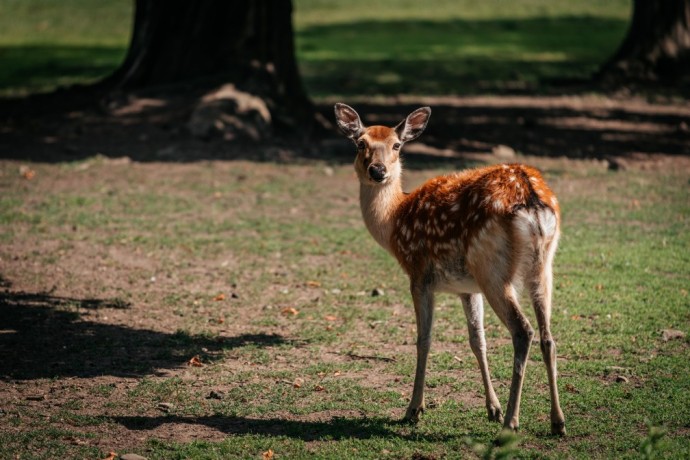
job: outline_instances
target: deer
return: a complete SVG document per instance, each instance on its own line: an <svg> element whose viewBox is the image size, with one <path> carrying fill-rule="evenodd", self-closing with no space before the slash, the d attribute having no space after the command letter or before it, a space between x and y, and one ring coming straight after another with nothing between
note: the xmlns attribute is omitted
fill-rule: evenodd
<svg viewBox="0 0 690 460"><path fill-rule="evenodd" d="M360 207L365 226L378 244L395 257L409 278L417 328L416 365L412 395L403 420L417 424L425 408L424 388L427 362L431 344L435 296L439 291L460 296L467 322L470 347L477 360L483 383L489 420L503 424L504 429L518 431L521 396L526 363L535 332L517 300L523 287L528 291L539 327L541 352L546 366L551 404L550 417L552 434L562 436L566 433L564 416L560 406L557 382L556 346L550 327L553 276L552 265L560 234L560 210L558 200L536 168L518 164L503 164L478 168L432 178L408 194L403 191L401 151L403 145L419 137L425 129L432 112L428 106L415 110L396 126L364 126L357 112L347 104L337 103L334 109L337 126L356 146L355 170L359 183ZM484 328L483 296L510 333L513 349L513 369L505 418L491 381Z"/></svg>

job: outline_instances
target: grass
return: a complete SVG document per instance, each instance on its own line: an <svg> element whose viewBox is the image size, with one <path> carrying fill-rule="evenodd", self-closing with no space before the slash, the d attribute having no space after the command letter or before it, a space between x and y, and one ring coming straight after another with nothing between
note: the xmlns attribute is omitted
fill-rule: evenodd
<svg viewBox="0 0 690 460"><path fill-rule="evenodd" d="M559 344L560 390L570 435L560 440L548 435L548 389L538 347L531 351L523 397L522 427L516 447L491 448L499 427L486 421L481 384L457 299L440 296L427 392L431 408L417 427L398 424L410 394L414 369L414 326L406 280L393 260L377 247L361 225L351 165L323 164L281 165L262 163L122 164L97 157L73 164L30 164L37 174L30 182L19 175L17 162L0 163L4 236L0 252L6 289L0 347L7 356L0 370L13 380L0 382L2 458L43 458L47 457L104 458L109 451L134 451L149 458L259 458L270 449L277 458L461 458L473 455L497 456L516 449L519 458L637 458L641 451L667 458L685 458L689 451L687 415L690 387L687 338L664 341L660 331L675 328L689 334L690 205L687 172L609 172L592 163L532 159L542 168L563 204L564 234L556 261L553 329ZM489 311L486 318L492 372L502 404L507 398L512 352L506 331ZM409 171L410 184L444 170ZM37 392L48 394L46 402L26 397ZM382 298L368 295L375 286L385 290ZM204 367L184 365L197 355Z"/></svg>
<svg viewBox="0 0 690 460"><path fill-rule="evenodd" d="M630 11L628 0L563 2L543 0L523 0L519 2L496 0L481 2L437 0L424 3L405 1L368 2L357 0L345 4L315 0L296 0L294 17L297 56L307 90L314 97L410 93L415 94L455 94L531 90L548 87L548 80L587 78L618 46L626 29ZM132 2L109 0L95 3L84 0L47 1L0 0L0 95L10 96L50 90L61 85L92 82L112 71L124 57L130 34ZM109 27L102 27L105 17Z"/></svg>

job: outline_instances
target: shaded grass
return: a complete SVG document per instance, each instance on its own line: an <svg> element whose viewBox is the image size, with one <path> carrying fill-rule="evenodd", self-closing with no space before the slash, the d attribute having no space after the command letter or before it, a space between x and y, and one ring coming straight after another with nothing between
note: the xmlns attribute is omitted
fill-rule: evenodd
<svg viewBox="0 0 690 460"><path fill-rule="evenodd" d="M415 20L358 22L308 27L297 35L297 43L302 74L309 92L316 97L330 95L343 96L409 93L416 94L467 94L482 92L514 92L540 88L550 80L587 79L614 50L622 38L626 25L625 20L590 17L540 18L501 20Z"/></svg>
<svg viewBox="0 0 690 460"><path fill-rule="evenodd" d="M498 91L520 91L544 88L548 79L586 79L618 46L625 31L630 9L630 1L593 2L551 2L544 0L526 0L508 3L496 0L481 2L436 0L431 2L367 2L359 0L345 4L312 0L298 0L295 4L295 39L297 56L307 90L313 97L408 93L415 94L462 94ZM44 0L0 0L0 95L18 95L49 90L61 85L92 82L114 70L124 57L129 39L132 2L104 1L96 5L83 0L56 2Z"/></svg>

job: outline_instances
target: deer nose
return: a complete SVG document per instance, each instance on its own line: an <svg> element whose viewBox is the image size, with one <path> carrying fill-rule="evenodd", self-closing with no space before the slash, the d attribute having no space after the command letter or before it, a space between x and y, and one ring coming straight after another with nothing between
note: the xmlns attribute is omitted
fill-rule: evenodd
<svg viewBox="0 0 690 460"><path fill-rule="evenodd" d="M378 163L372 163L368 169L368 173L371 179L377 182L381 182L384 180L386 173L386 168L384 164Z"/></svg>

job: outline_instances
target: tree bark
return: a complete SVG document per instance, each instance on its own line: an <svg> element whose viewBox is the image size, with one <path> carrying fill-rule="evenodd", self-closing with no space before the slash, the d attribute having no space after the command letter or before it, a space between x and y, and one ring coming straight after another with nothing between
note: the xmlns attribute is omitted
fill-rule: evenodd
<svg viewBox="0 0 690 460"><path fill-rule="evenodd" d="M209 84L230 83L265 100L279 129L309 129L315 122L313 106L303 88L296 63L293 40L292 17L292 4L290 0L205 0L201 1L177 0L136 0L134 24L129 50L123 64L103 84L114 89L131 90L183 83Z"/></svg>
<svg viewBox="0 0 690 460"><path fill-rule="evenodd" d="M687 79L690 68L690 0L634 0L634 5L631 23L627 35L616 52L602 67L596 77L605 82L618 82L623 81L659 83L676 83Z"/></svg>

